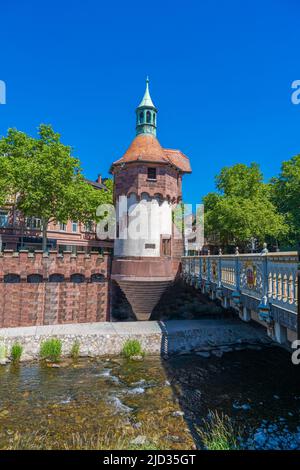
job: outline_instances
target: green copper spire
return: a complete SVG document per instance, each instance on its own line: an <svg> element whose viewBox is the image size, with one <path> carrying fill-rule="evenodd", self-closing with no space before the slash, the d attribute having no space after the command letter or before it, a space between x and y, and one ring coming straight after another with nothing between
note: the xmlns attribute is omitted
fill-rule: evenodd
<svg viewBox="0 0 300 470"><path fill-rule="evenodd" d="M152 101L149 90L149 79L147 76L146 83L146 88L144 96L141 102L136 110L136 131L137 135L143 133L148 133L156 135L156 120L157 110L155 106Z"/></svg>
<svg viewBox="0 0 300 470"><path fill-rule="evenodd" d="M146 88L144 96L139 106L140 107L150 107L155 108L155 107L152 101L149 90L149 79L147 76L146 81Z"/></svg>

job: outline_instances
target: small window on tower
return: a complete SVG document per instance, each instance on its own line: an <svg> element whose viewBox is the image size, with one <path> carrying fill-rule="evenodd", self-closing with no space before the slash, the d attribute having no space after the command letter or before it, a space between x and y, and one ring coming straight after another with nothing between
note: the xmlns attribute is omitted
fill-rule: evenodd
<svg viewBox="0 0 300 470"><path fill-rule="evenodd" d="M150 111L147 111L146 115L146 119L147 123L151 123L151 115Z"/></svg>
<svg viewBox="0 0 300 470"><path fill-rule="evenodd" d="M156 168L148 168L148 173L147 178L150 180L156 180Z"/></svg>
<svg viewBox="0 0 300 470"><path fill-rule="evenodd" d="M144 111L140 112L139 118L139 122L142 123L143 123L144 119L144 112L142 112Z"/></svg>

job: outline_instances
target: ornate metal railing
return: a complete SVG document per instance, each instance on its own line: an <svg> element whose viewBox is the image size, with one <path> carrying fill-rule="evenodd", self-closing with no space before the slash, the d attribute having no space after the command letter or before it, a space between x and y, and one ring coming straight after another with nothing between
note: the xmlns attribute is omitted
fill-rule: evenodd
<svg viewBox="0 0 300 470"><path fill-rule="evenodd" d="M230 305L238 309L245 307L257 311L259 320L269 325L275 321L294 331L297 331L297 310L298 288L297 273L298 259L297 252L283 252L269 253L265 247L261 254L240 254L237 249L235 255L224 255L186 256L182 258L182 276L187 282L220 299L226 298Z"/></svg>

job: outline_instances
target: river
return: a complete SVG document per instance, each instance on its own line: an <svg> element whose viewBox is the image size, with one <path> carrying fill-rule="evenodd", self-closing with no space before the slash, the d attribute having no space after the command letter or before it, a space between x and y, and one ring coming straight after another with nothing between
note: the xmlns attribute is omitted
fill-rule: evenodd
<svg viewBox="0 0 300 470"><path fill-rule="evenodd" d="M287 449L300 448L300 375L297 366L292 365L289 353L277 347L267 347L259 350L251 349L224 353L222 357L194 354L174 356L165 360L158 357L147 357L142 361L131 361L121 358L84 359L63 361L56 368L37 362L17 365L0 366L0 448L81 449L147 448L152 449L193 449L203 447L199 433L204 420L210 419L211 413L226 414L240 431L240 447L245 448L270 448Z"/></svg>

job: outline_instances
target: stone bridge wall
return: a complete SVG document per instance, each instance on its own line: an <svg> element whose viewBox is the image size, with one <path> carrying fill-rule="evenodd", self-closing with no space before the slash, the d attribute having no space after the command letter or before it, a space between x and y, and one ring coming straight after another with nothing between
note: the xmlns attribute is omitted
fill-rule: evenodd
<svg viewBox="0 0 300 470"><path fill-rule="evenodd" d="M109 255L100 255L96 252L91 254L79 253L73 255L69 252L64 252L62 256L55 251L47 253L39 251L32 253L27 251L15 252L6 249L0 256L0 328L11 327L74 323L100 322L109 320L109 295L110 261Z"/></svg>

